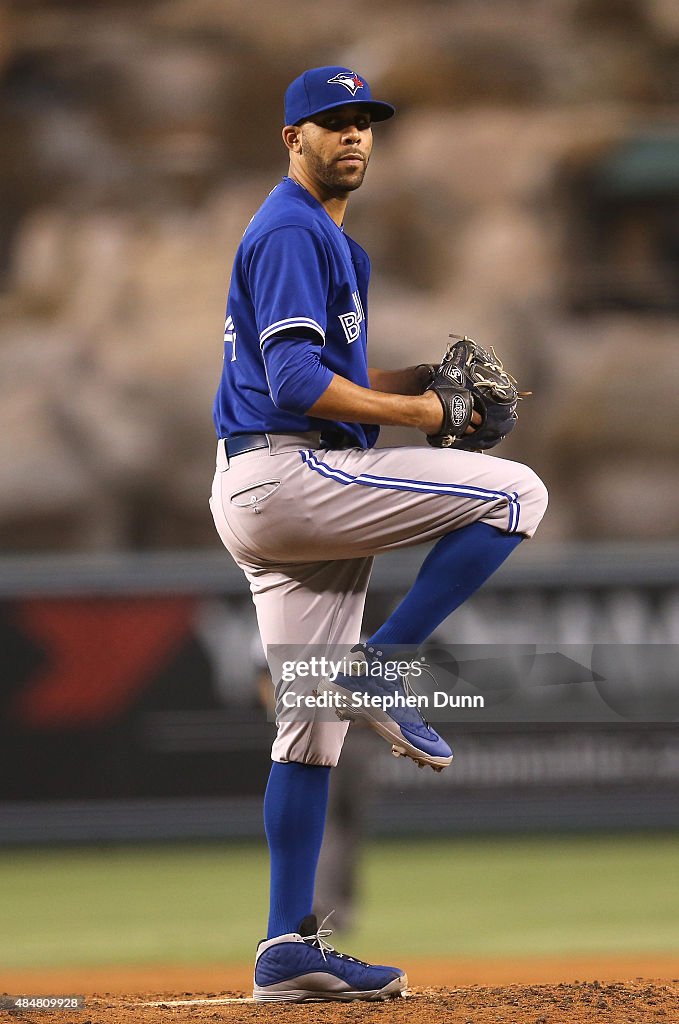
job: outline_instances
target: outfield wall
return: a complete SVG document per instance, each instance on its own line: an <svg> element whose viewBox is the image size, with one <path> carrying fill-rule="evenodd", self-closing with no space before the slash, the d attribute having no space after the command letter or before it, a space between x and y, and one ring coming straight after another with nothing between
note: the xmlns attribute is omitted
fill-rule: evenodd
<svg viewBox="0 0 679 1024"><path fill-rule="evenodd" d="M187 554L11 558L0 561L0 843L244 837L261 834L261 796L266 781L273 728L263 702L269 689L249 595L236 568L219 550ZM496 700L491 713L436 724L456 748L454 768L436 777L395 759L374 736L353 731L336 778L349 795L360 793L366 827L375 834L504 832L675 828L679 826L679 744L675 646L679 641L679 546L568 545L556 547L526 544L486 587L434 635L429 652L495 651L502 666L514 644L549 668L524 695L529 702L512 711L512 701ZM417 548L377 560L365 617L368 630L383 619L416 572L424 553ZM613 656L608 680L594 670L593 651ZM556 675L554 657L586 672Z"/></svg>

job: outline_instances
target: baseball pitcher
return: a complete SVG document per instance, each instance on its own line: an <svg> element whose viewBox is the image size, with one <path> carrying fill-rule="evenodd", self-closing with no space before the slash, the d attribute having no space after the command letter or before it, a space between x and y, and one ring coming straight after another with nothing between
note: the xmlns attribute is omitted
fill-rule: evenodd
<svg viewBox="0 0 679 1024"><path fill-rule="evenodd" d="M419 645L494 572L524 538L532 536L546 510L546 489L532 469L488 454L515 426L520 393L496 354L465 337L453 339L440 363L389 370L370 367L367 345L369 257L343 228L349 195L362 185L371 156L374 126L395 114L391 104L373 99L366 79L343 66L308 69L286 89L282 138L289 156L289 170L250 220L235 257L226 308L223 370L213 410L219 445L210 506L220 538L249 581L265 651L278 644L353 645L357 663L379 668L387 645ZM404 993L406 974L397 967L370 964L335 951L328 941L329 931L311 915L315 873L323 834L330 770L338 761L349 721L312 714L279 720L264 804L265 825L271 860L269 929L256 954L254 996L261 1001L385 999ZM363 607L374 555L426 542L435 542L409 592L368 643L359 644ZM452 762L452 750L414 706L364 707L359 714L399 754L439 772ZM397 693L405 684L349 672L327 684L337 697L349 697L358 690ZM380 425L406 425L425 434L430 445L375 449Z"/></svg>

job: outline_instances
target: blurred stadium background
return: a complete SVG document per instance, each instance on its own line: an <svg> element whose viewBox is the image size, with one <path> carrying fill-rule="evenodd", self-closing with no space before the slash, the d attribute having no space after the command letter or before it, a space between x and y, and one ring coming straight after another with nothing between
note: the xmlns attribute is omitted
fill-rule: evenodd
<svg viewBox="0 0 679 1024"><path fill-rule="evenodd" d="M0 868L2 977L67 968L75 980L97 967L178 965L188 986L198 965L247 965L262 925L267 886L260 809L272 730L261 700L263 662L247 589L216 538L207 506L215 450L209 410L221 360L221 329L229 265L247 219L286 168L279 133L284 85L305 67L339 61L355 67L400 111L379 133L367 184L352 199L347 227L372 256L371 339L374 363L394 366L435 358L452 329L494 344L533 395L503 453L533 465L551 488L551 508L537 538L434 638L437 643L676 645L679 639L679 422L675 414L679 369L679 9L673 0L517 0L344 3L340 12L306 0L243 4L230 0L0 0ZM679 741L675 717L633 707L614 720L583 714L572 686L564 691L559 722L448 725L458 763L436 780L397 762L371 737L352 736L339 780L319 898L365 955L428 957L455 964L551 956L566 965L623 955L630 970L664 973L678 950ZM417 550L377 562L366 622L378 622L407 586L423 555ZM386 443L415 439L399 431L384 431ZM676 660L664 666L670 685L676 681Z"/></svg>

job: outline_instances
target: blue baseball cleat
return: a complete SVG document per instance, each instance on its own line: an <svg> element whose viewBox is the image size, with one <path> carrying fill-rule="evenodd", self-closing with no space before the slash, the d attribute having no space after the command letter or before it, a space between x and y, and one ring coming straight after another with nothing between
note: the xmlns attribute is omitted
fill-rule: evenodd
<svg viewBox="0 0 679 1024"><path fill-rule="evenodd" d="M332 931L318 926L315 915L307 915L299 925L299 931L259 942L256 956L253 994L255 1001L270 1002L347 1001L361 1000L382 1001L403 995L407 986L407 978L404 972L394 967L372 965L337 951L325 941Z"/></svg>
<svg viewBox="0 0 679 1024"><path fill-rule="evenodd" d="M383 657L383 652L359 643L352 651L364 653L365 662L355 662L352 666L356 674L338 676L334 681L324 680L318 685L318 692L332 692L342 704L334 710L340 719L363 722L392 744L392 753L396 756L404 756L412 759L421 767L427 765L439 773L453 761L453 753L450 747L422 716L417 706L408 706L406 700L417 697L407 680L401 677L395 681L389 681L382 675L366 675L363 667L374 663Z"/></svg>

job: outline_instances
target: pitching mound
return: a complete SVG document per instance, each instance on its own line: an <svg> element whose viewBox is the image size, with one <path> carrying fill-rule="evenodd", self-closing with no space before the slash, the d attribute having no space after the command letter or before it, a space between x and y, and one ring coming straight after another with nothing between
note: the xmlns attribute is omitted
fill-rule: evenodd
<svg viewBox="0 0 679 1024"><path fill-rule="evenodd" d="M114 996L98 994L87 997L86 1009L82 1012L2 1014L2 1020L32 1022L39 1024L165 1024L182 1021L198 1024L225 1021L229 1024L270 1021L279 1024L307 1024L311 1021L392 1024L508 1024L591 1024L594 1020L612 1024L677 1024L679 1020L679 981L639 981L633 982L596 982L543 985L495 987L472 986L463 988L414 988L408 997L381 1003L277 1005L255 1004L243 990L226 993L146 993Z"/></svg>

